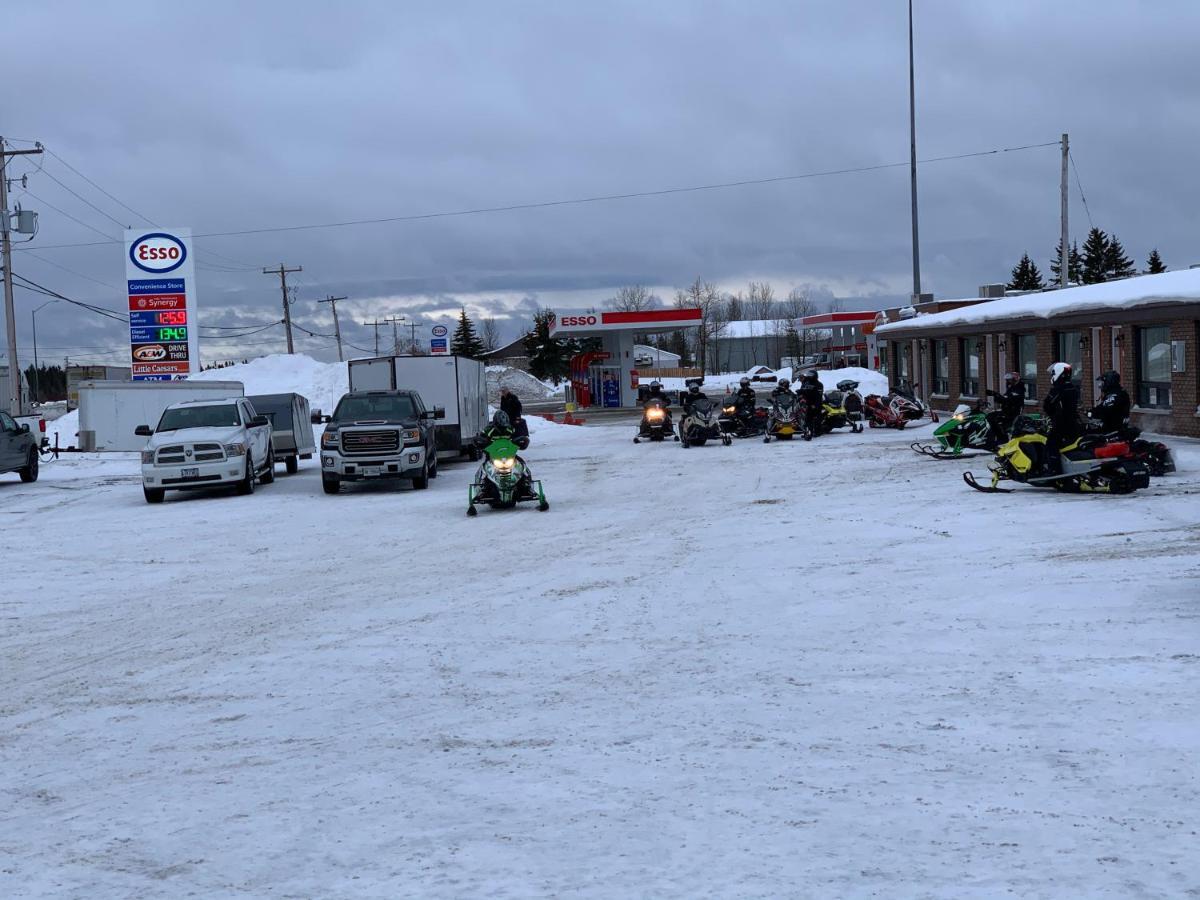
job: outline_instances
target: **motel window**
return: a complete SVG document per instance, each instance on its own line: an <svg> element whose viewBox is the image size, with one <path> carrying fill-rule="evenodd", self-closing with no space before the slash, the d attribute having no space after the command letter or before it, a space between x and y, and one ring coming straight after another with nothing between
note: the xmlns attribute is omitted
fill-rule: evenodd
<svg viewBox="0 0 1200 900"><path fill-rule="evenodd" d="M962 376L960 394L970 397L978 397L980 388L980 373L983 341L981 337L975 336L960 339L960 350L962 362Z"/></svg>
<svg viewBox="0 0 1200 900"><path fill-rule="evenodd" d="M879 372L886 377L889 376L890 368L890 361L889 357L890 345L888 341L879 341L877 346L879 361Z"/></svg>
<svg viewBox="0 0 1200 900"><path fill-rule="evenodd" d="M1064 331L1056 333L1056 361L1067 362L1072 368L1072 380L1077 384L1081 383L1083 375L1083 351L1081 346L1082 332L1078 331Z"/></svg>
<svg viewBox="0 0 1200 900"><path fill-rule="evenodd" d="M1029 335L1020 335L1016 337L1016 370L1019 374L1025 389L1025 394L1028 399L1037 399L1037 384L1038 364L1036 354L1036 340L1034 335Z"/></svg>
<svg viewBox="0 0 1200 900"><path fill-rule="evenodd" d="M933 374L933 394L945 396L949 395L949 353L947 340L934 340L932 344L934 369Z"/></svg>
<svg viewBox="0 0 1200 900"><path fill-rule="evenodd" d="M1137 329L1137 405L1147 408L1171 408L1171 347L1169 326L1156 326Z"/></svg>
<svg viewBox="0 0 1200 900"><path fill-rule="evenodd" d="M910 363L911 345L911 341L903 341L898 344L897 349L897 381L902 383L911 384L911 368Z"/></svg>

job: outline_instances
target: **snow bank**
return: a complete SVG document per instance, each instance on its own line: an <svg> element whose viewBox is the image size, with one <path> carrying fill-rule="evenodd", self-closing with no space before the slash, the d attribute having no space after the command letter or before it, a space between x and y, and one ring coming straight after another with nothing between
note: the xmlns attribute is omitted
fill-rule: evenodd
<svg viewBox="0 0 1200 900"><path fill-rule="evenodd" d="M889 391L889 385L887 377L876 371L860 367L847 367L839 369L818 371L819 377L826 391L835 389L838 382L849 379L859 382L858 390L865 396L869 394L875 394L886 395Z"/></svg>
<svg viewBox="0 0 1200 900"><path fill-rule="evenodd" d="M246 363L205 371L189 377L195 381L239 381L244 383L246 395L286 393L299 393L309 400L311 408L330 413L342 395L349 390L347 363L324 363L302 354L275 354L254 359Z"/></svg>
<svg viewBox="0 0 1200 900"><path fill-rule="evenodd" d="M564 395L564 385L555 386L542 381L520 369L508 366L488 366L486 370L487 385L489 400L495 404L499 403L500 389L505 386L523 400L541 400Z"/></svg>
<svg viewBox="0 0 1200 900"><path fill-rule="evenodd" d="M968 325L979 325L998 320L1025 318L1049 319L1058 316L1101 309L1132 309L1142 306L1166 303L1195 303L1200 300L1200 268L1152 275L1145 275L1108 283L1096 284L994 300L962 308L879 326L875 333L886 336L890 333Z"/></svg>

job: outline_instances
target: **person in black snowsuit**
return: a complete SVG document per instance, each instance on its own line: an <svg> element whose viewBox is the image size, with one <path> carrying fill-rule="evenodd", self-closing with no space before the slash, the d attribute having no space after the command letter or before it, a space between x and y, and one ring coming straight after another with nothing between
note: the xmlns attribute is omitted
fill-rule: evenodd
<svg viewBox="0 0 1200 900"><path fill-rule="evenodd" d="M1005 389L1004 393L988 390L986 394L997 401L998 407L988 417L995 439L1000 443L1009 436L1014 422L1023 411L1026 397L1025 389L1018 372L1010 372L1005 375Z"/></svg>
<svg viewBox="0 0 1200 900"><path fill-rule="evenodd" d="M1082 430L1079 414L1079 391L1072 378L1072 366L1063 362L1054 362L1048 370L1051 380L1051 387L1043 403L1043 409L1049 421L1049 431L1046 444L1048 457L1047 462L1053 472L1061 472L1060 450L1080 437Z"/></svg>
<svg viewBox="0 0 1200 900"><path fill-rule="evenodd" d="M500 387L500 410L506 414L516 436L528 438L528 427L522 415L523 408L519 397L507 387Z"/></svg>
<svg viewBox="0 0 1200 900"><path fill-rule="evenodd" d="M681 402L685 416L688 412L692 404L698 400L703 399L708 399L706 394L701 391L699 383L692 383L688 385L688 389L686 393L682 395Z"/></svg>
<svg viewBox="0 0 1200 900"><path fill-rule="evenodd" d="M797 393L805 403L807 424L813 435L821 434L820 428L824 415L824 389L815 370L808 370L803 374Z"/></svg>
<svg viewBox="0 0 1200 900"><path fill-rule="evenodd" d="M1119 373L1110 370L1103 373L1099 380L1102 396L1100 403L1090 409L1089 416L1097 423L1104 433L1123 433L1127 430L1128 420L1132 405L1130 395L1121 385Z"/></svg>
<svg viewBox="0 0 1200 900"><path fill-rule="evenodd" d="M664 407L669 406L669 401L665 392L663 391L661 383L656 380L651 382L646 396L644 402L653 400L661 402Z"/></svg>

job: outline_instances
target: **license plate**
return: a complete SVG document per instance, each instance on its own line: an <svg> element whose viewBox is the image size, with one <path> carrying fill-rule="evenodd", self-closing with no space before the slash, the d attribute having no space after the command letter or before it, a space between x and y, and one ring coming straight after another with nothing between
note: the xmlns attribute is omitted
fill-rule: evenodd
<svg viewBox="0 0 1200 900"><path fill-rule="evenodd" d="M377 466L364 466L359 468L360 475L369 476L379 476L382 472L382 468Z"/></svg>
<svg viewBox="0 0 1200 900"><path fill-rule="evenodd" d="M181 477L186 478L199 478L199 470L196 466L190 468L183 468L181 472Z"/></svg>

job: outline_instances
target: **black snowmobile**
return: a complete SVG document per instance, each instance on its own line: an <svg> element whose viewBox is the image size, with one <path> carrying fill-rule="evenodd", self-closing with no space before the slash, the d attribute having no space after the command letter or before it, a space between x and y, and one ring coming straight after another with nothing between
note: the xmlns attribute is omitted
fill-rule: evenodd
<svg viewBox="0 0 1200 900"><path fill-rule="evenodd" d="M634 438L634 443L639 443L643 440L654 442L660 442L672 438L678 442L679 438L674 432L671 413L665 400L657 398L649 398L643 406L643 414L637 434Z"/></svg>

